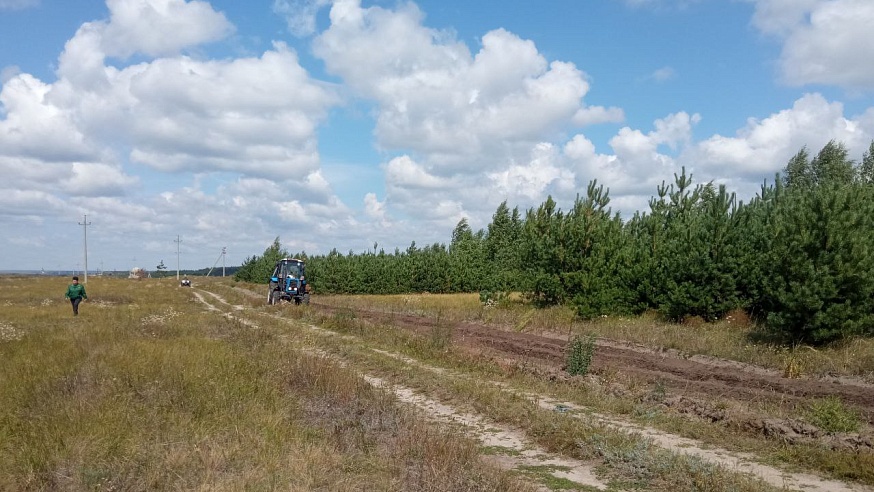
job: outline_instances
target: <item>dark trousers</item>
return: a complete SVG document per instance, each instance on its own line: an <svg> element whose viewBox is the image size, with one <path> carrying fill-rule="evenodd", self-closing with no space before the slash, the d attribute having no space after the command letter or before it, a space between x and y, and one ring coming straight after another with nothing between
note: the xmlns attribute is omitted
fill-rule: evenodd
<svg viewBox="0 0 874 492"><path fill-rule="evenodd" d="M82 299L81 297L75 297L77 298L72 298L70 299L73 311L74 316L78 315L78 311L79 305Z"/></svg>

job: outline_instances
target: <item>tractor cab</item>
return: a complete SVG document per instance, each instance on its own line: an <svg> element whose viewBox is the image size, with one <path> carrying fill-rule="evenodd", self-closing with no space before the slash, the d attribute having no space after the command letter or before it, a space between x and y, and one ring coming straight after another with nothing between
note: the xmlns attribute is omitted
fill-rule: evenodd
<svg viewBox="0 0 874 492"><path fill-rule="evenodd" d="M276 263L269 282L268 299L268 304L275 304L281 301L292 301L296 304L309 304L309 286L306 279L305 272L305 261L295 258L284 258Z"/></svg>

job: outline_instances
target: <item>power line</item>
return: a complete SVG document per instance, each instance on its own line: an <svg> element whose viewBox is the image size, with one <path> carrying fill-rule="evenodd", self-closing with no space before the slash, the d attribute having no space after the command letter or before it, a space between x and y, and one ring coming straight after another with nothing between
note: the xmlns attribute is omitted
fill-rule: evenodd
<svg viewBox="0 0 874 492"><path fill-rule="evenodd" d="M88 262L87 261L87 226L92 224L87 221L87 214L85 214L83 222L78 224L83 226L84 246L84 277L83 284L87 283Z"/></svg>
<svg viewBox="0 0 874 492"><path fill-rule="evenodd" d="M225 275L225 263L226 247L222 247L222 250L219 256L216 260L213 266L207 272L206 276L209 277L212 271L213 271L220 260L222 261L222 277L226 276Z"/></svg>

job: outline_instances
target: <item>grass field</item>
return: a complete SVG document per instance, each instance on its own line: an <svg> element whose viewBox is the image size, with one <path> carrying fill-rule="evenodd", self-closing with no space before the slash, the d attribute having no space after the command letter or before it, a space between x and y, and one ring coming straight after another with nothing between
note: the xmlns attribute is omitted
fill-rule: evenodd
<svg viewBox="0 0 874 492"><path fill-rule="evenodd" d="M191 290L176 287L175 279L140 281L92 277L87 286L89 297L75 319L64 297L65 278L0 278L0 490L525 490L529 488L506 473L480 463L476 446L458 434L444 432L412 415L383 392L376 391L349 370L293 347L278 330L255 330L196 303Z"/></svg>
<svg viewBox="0 0 874 492"><path fill-rule="evenodd" d="M724 427L671 414L652 402L659 390L609 373L592 378L549 379L505 362L457 350L441 329L423 337L357 319L356 308L416 314L438 320L437 328L458 320L474 320L522 332L588 333L658 349L729 358L780 370L794 362L805 373L870 377L871 345L865 340L819 350L788 350L752 343L756 328L738 318L694 327L661 323L649 317L579 323L564 309L535 311L516 301L486 309L475 295L437 295L314 298L347 309L343 314L323 315L314 306L266 306L262 286L235 283L230 279L194 279L194 289L178 287L174 278L134 280L92 277L87 285L89 296L75 319L63 295L67 279L4 277L0 285L0 490L426 490L431 491L596 490L554 477L548 466L497 467L494 458L519 452L481 445L458 427L434 423L391 393L368 384L365 374L407 387L431 398L522 431L543 449L588 463L610 490L768 491L782 489L734 470L660 448L648 439L611 428L579 414L580 420L543 408L520 394L536 393L587 407L588 411L617 416L736 451L756 453L763 462L874 486L874 455L786 445ZM850 428L859 422L838 402L823 401L817 415ZM621 381L629 391L619 394L610 390L609 380ZM688 336L690 328L702 339Z"/></svg>

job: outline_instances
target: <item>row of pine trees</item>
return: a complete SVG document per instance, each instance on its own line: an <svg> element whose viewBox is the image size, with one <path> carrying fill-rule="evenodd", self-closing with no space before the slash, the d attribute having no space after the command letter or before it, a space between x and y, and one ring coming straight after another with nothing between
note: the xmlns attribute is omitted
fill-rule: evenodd
<svg viewBox="0 0 874 492"><path fill-rule="evenodd" d="M639 212L626 221L610 211L608 190L593 181L568 211L559 209L552 198L522 214L504 202L497 208L487 229L474 232L464 218L455 228L449 245L436 244L387 253L383 250L344 254L337 252L307 258L309 280L319 293L371 294L487 292L491 293L522 292L528 300L540 306L571 305L580 318L639 313L653 309L672 321L697 316L712 322L734 309L744 309L775 336L785 341L820 344L855 336L874 336L874 141L859 163L849 158L845 145L832 141L812 158L806 148L798 152L772 184L764 183L759 194L744 204L722 186L695 184L686 172L674 176L673 183L659 186L647 212ZM235 277L239 279L265 283L275 261L287 255L277 240L262 256L249 258Z"/></svg>

